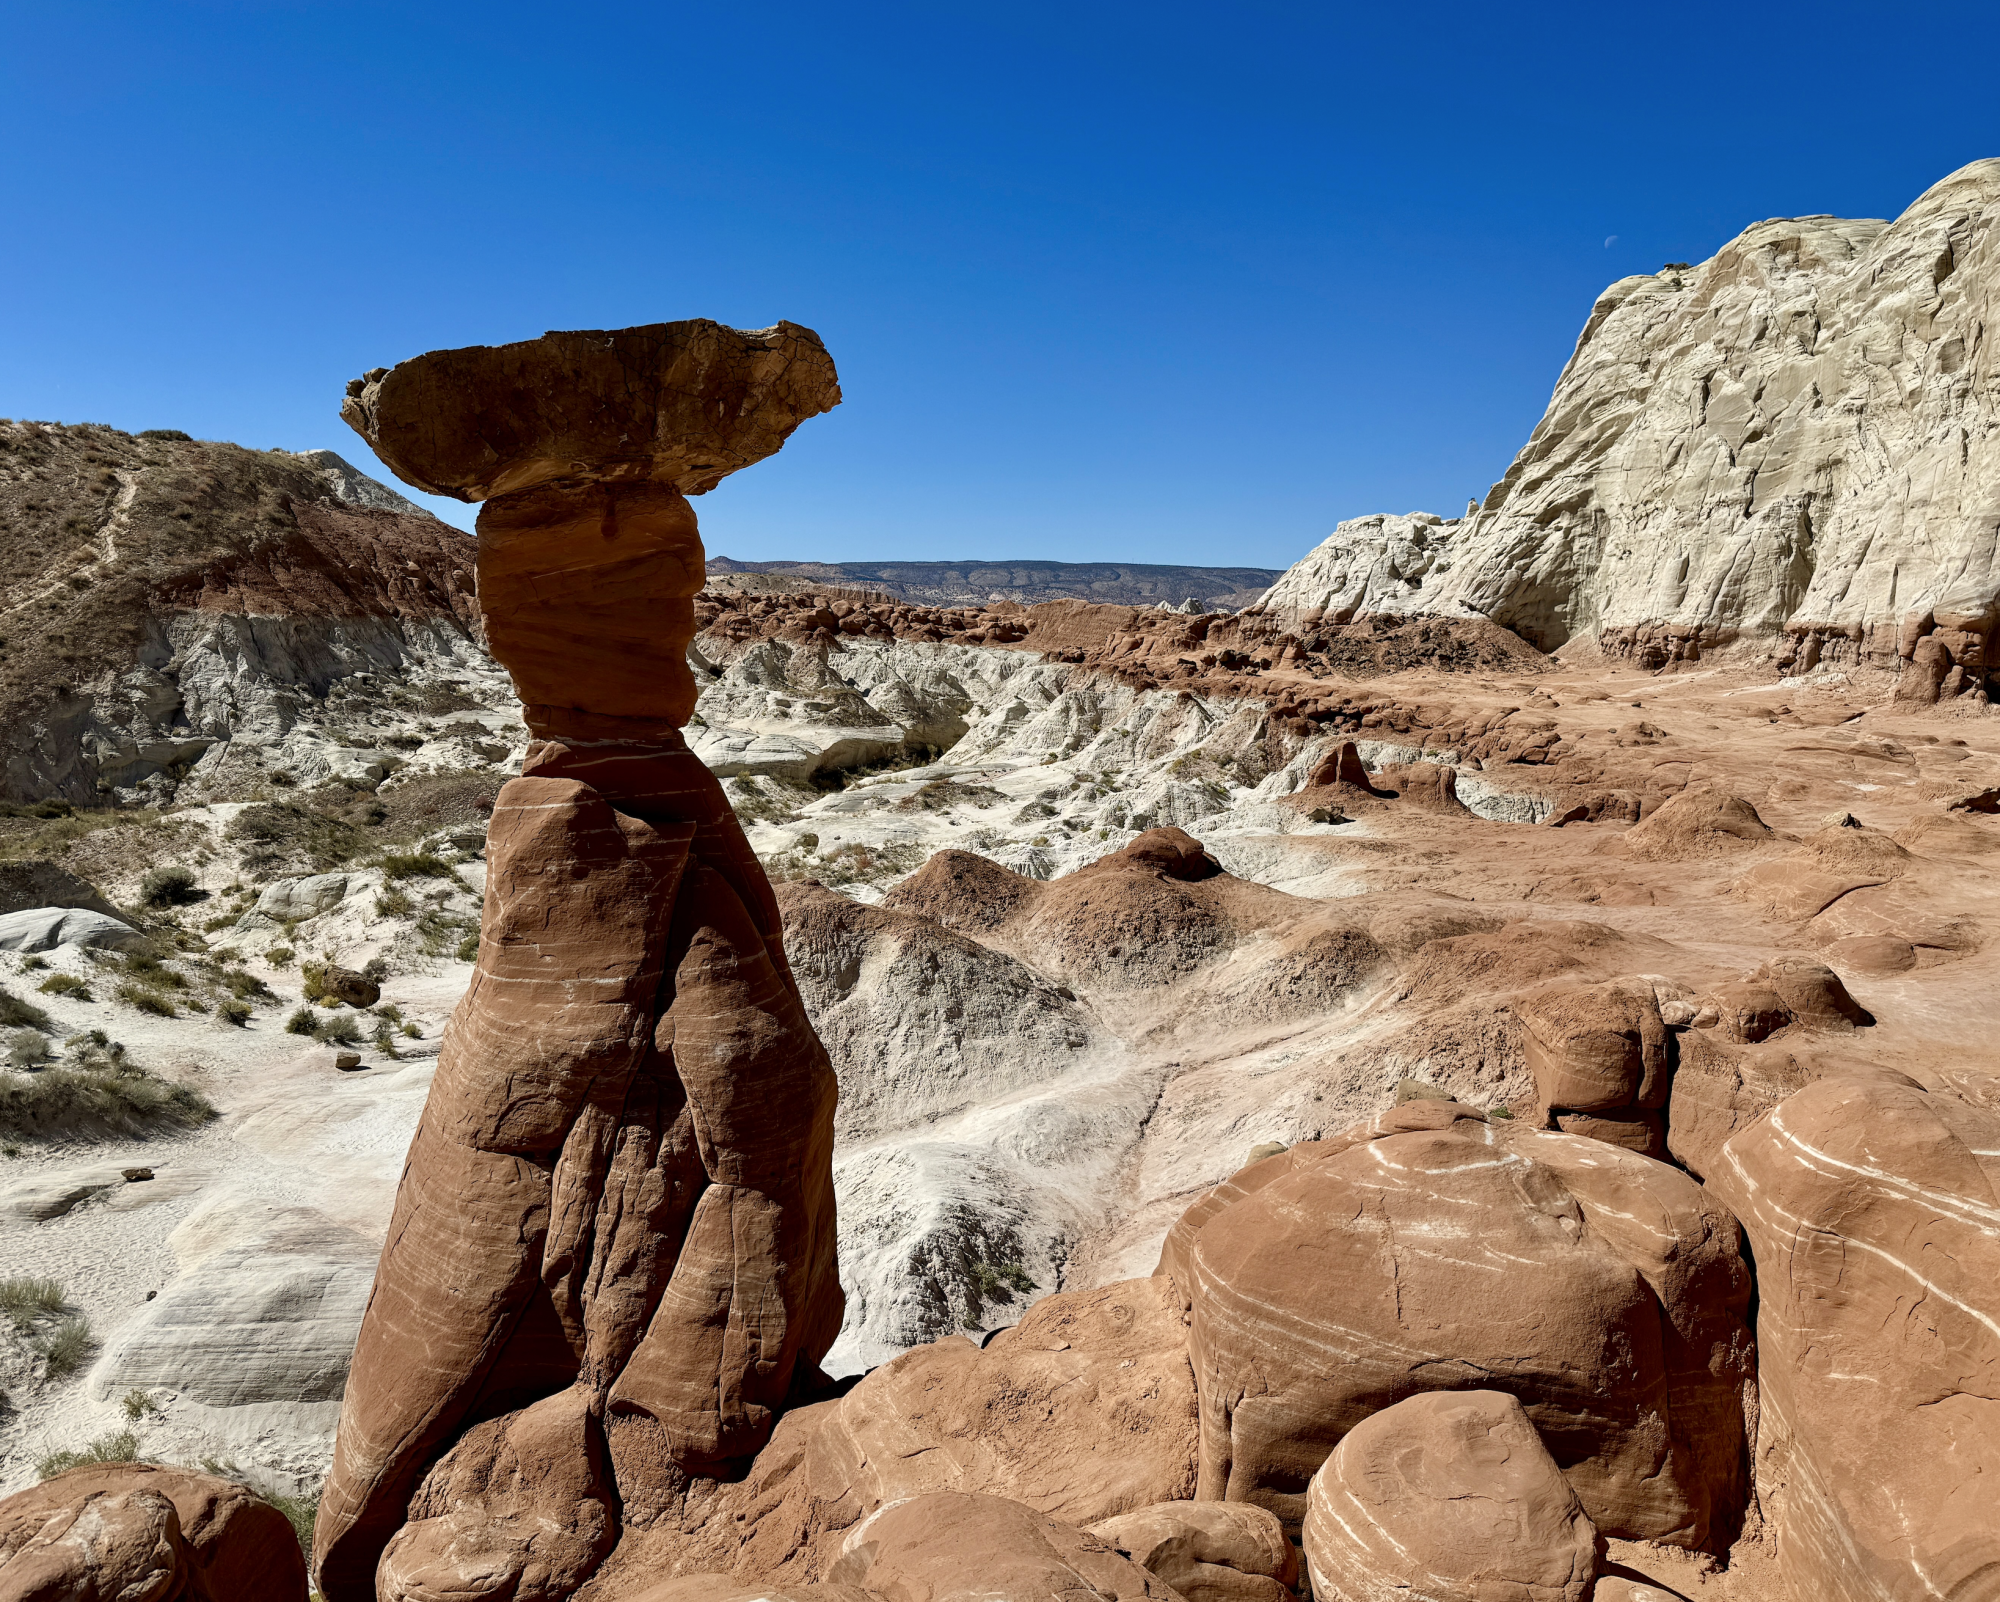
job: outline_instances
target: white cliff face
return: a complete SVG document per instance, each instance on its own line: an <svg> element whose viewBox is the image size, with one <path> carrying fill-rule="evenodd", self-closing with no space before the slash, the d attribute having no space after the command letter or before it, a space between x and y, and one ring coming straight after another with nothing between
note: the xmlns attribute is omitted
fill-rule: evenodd
<svg viewBox="0 0 2000 1602"><path fill-rule="evenodd" d="M1755 223L1704 264L1620 280L1599 297L1541 423L1477 512L1449 529L1445 561L1407 517L1347 522L1270 591L1268 608L1487 615L1547 650L1584 635L1654 666L1733 644L1770 654L1776 666L1801 672L1820 660L1912 663L1933 697L1981 687L2000 601L2000 355L1991 331L2000 321L2000 159L1974 163L1934 186L1893 223L1813 217Z"/></svg>

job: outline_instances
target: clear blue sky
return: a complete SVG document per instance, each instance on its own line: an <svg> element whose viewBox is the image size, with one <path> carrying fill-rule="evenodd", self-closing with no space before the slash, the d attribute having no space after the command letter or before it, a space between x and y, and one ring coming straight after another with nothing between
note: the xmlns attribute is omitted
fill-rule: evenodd
<svg viewBox="0 0 2000 1602"><path fill-rule="evenodd" d="M1455 512L1498 476L1535 421L1596 292L1620 275L1706 256L1753 219L1818 212L1891 216L1947 171L2000 150L2000 5L1350 5L424 4L8 3L0 52L0 415L177 428L257 446L328 447L375 465L335 414L346 378L430 348L702 315L749 327L789 318L818 328L840 364L847 404L698 503L710 550L742 558L1041 557L1288 564L1342 518L1378 510Z"/></svg>

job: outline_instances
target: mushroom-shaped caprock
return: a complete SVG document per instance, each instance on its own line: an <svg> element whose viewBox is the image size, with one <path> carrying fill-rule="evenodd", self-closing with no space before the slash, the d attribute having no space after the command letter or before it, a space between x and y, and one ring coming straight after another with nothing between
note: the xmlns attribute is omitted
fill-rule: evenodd
<svg viewBox="0 0 2000 1602"><path fill-rule="evenodd" d="M400 478L420 489L484 505L479 517L478 588L489 648L511 673L532 727L543 733L573 725L576 712L680 727L692 713L695 689L683 656L694 630L692 599L705 581L704 553L688 495L705 493L727 475L775 453L800 422L840 403L837 374L817 334L791 323L748 332L693 319L622 330L558 332L515 344L431 352L352 382L341 414Z"/></svg>
<svg viewBox="0 0 2000 1602"><path fill-rule="evenodd" d="M429 352L351 382L340 413L396 475L421 490L473 503L553 480L651 479L689 495L705 493L726 476L775 453L802 421L838 406L841 398L833 362L815 332L786 321L755 331L736 330L703 318L617 330L554 331L530 341Z"/></svg>

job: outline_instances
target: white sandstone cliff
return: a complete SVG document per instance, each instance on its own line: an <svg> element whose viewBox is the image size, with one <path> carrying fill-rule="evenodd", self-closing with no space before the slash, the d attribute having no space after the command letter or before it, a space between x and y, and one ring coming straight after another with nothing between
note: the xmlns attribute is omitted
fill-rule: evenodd
<svg viewBox="0 0 2000 1602"><path fill-rule="evenodd" d="M1349 521L1280 580L1263 604L1295 615L1382 612L1489 616L1547 650L1583 635L1653 666L1735 644L1767 652L1780 667L1799 672L1821 660L1904 665L1904 694L1925 701L1983 687L2000 602L2000 255L2000 159L1972 163L1931 188L1893 223L1820 216L1755 223L1703 264L1622 279L1598 298L1540 424L1478 510L1457 525L1408 517Z"/></svg>

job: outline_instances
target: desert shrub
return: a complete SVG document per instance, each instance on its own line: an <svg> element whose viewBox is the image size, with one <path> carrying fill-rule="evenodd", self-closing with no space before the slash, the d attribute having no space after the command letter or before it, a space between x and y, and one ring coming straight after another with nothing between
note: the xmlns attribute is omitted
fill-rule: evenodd
<svg viewBox="0 0 2000 1602"><path fill-rule="evenodd" d="M322 1492L316 1490L307 1495L295 1496L272 1492L260 1492L264 1499L284 1514L292 1526L305 1556L310 1560L312 1549L314 1528Z"/></svg>
<svg viewBox="0 0 2000 1602"><path fill-rule="evenodd" d="M322 1000L326 993L326 977L327 964L323 962L309 961L301 964L301 991L303 999L309 1003Z"/></svg>
<svg viewBox="0 0 2000 1602"><path fill-rule="evenodd" d="M56 798L46 798L32 804L0 803L0 817L48 820L70 817L76 812L72 803Z"/></svg>
<svg viewBox="0 0 2000 1602"><path fill-rule="evenodd" d="M1036 1284L1018 1263L991 1264L981 1261L972 1261L966 1265L966 1288L968 1311L963 1322L969 1328L978 1326L987 1303L1012 1304L1017 1294L1024 1295L1036 1290Z"/></svg>
<svg viewBox="0 0 2000 1602"><path fill-rule="evenodd" d="M204 933L217 933L232 926L236 922L239 915L235 913L225 913L202 921L201 928Z"/></svg>
<svg viewBox="0 0 2000 1602"><path fill-rule="evenodd" d="M415 703L418 709L430 716L444 716L463 711L482 710L481 703L454 685L433 682L414 691Z"/></svg>
<svg viewBox="0 0 2000 1602"><path fill-rule="evenodd" d="M140 902L147 907L158 908L187 905L206 898L207 892L200 889L192 871L184 866L170 865L153 869L144 876L140 888Z"/></svg>
<svg viewBox="0 0 2000 1602"><path fill-rule="evenodd" d="M34 1068L50 1060L53 1055L47 1036L34 1029L15 1030L8 1038L6 1060L9 1065L16 1068Z"/></svg>
<svg viewBox="0 0 2000 1602"><path fill-rule="evenodd" d="M66 973L56 973L40 984L37 989L43 993L68 997L81 1002L90 1002L95 1000L87 982L79 976Z"/></svg>
<svg viewBox="0 0 2000 1602"><path fill-rule="evenodd" d="M406 917L413 911L414 903L407 893L393 887L385 887L378 895L375 902L375 912L378 917Z"/></svg>
<svg viewBox="0 0 2000 1602"><path fill-rule="evenodd" d="M342 1013L320 1019L312 1032L315 1038L326 1044L359 1045L363 1038L362 1031L358 1022L351 1013Z"/></svg>
<svg viewBox="0 0 2000 1602"><path fill-rule="evenodd" d="M94 1463L121 1463L137 1461L140 1448L137 1434L127 1429L96 1438L77 1451L60 1451L38 1460L36 1467L39 1478L46 1480L74 1468Z"/></svg>
<svg viewBox="0 0 2000 1602"><path fill-rule="evenodd" d="M158 1405L148 1392L137 1389L129 1390L122 1400L122 1407L128 1419L136 1421L148 1414L156 1414L159 1410Z"/></svg>
<svg viewBox="0 0 2000 1602"><path fill-rule="evenodd" d="M245 868L255 872L298 861L309 865L316 871L327 871L351 860L366 843L365 827L349 815L354 805L354 793L343 786L323 786L296 800L262 802L245 807L229 825L225 836L240 847ZM272 783L278 783L280 775L272 775Z"/></svg>
<svg viewBox="0 0 2000 1602"><path fill-rule="evenodd" d="M221 1002L216 1010L222 1021L238 1027L245 1027L254 1014L254 1009L245 1001L232 998Z"/></svg>
<svg viewBox="0 0 2000 1602"><path fill-rule="evenodd" d="M0 987L0 1027L29 1027L45 1029L50 1025L49 1015L39 1007L15 996Z"/></svg>
<svg viewBox="0 0 2000 1602"><path fill-rule="evenodd" d="M240 1000L251 999L274 999L274 994L262 980L242 969L230 969L221 974L221 982L230 992L232 996Z"/></svg>
<svg viewBox="0 0 2000 1602"><path fill-rule="evenodd" d="M479 932L475 929L461 941L455 954L458 961L473 963L477 961L480 943Z"/></svg>
<svg viewBox="0 0 2000 1602"><path fill-rule="evenodd" d="M53 1278L28 1276L0 1280L0 1312L8 1317L17 1332L26 1332L39 1317L59 1314L66 1306L64 1286Z"/></svg>
<svg viewBox="0 0 2000 1602"><path fill-rule="evenodd" d="M476 943L478 918L449 913L434 906L425 910L417 919L416 930L423 953L430 957L440 957L451 951L464 952L469 942ZM472 960L468 956L459 960Z"/></svg>
<svg viewBox="0 0 2000 1602"><path fill-rule="evenodd" d="M1006 798L1001 792L988 786L963 784L950 780L936 780L923 784L919 789L895 803L896 810L948 811L961 805L982 809L1003 803Z"/></svg>
<svg viewBox="0 0 2000 1602"><path fill-rule="evenodd" d="M150 429L139 431L135 437L141 440L160 441L191 442L191 436L182 430L174 429Z"/></svg>
<svg viewBox="0 0 2000 1602"><path fill-rule="evenodd" d="M79 1314L73 1314L62 1319L48 1336L35 1343L35 1350L43 1357L46 1377L53 1379L66 1378L80 1371L96 1344L87 1319Z"/></svg>
<svg viewBox="0 0 2000 1602"><path fill-rule="evenodd" d="M278 946L268 950L265 955L266 962L273 967L282 967L288 965L293 959L295 954L293 948L286 946Z"/></svg>
<svg viewBox="0 0 2000 1602"><path fill-rule="evenodd" d="M287 1033L297 1035L312 1036L315 1032L319 1020L309 1007L303 1006L294 1011L287 1019L284 1028Z"/></svg>
<svg viewBox="0 0 2000 1602"><path fill-rule="evenodd" d="M38 955L30 955L22 959L21 968L23 972L34 972L45 971L49 966L47 960Z"/></svg>
<svg viewBox="0 0 2000 1602"><path fill-rule="evenodd" d="M179 1017L179 1010L174 999L164 991L153 986L130 982L120 983L115 993L117 999L143 1013L166 1018Z"/></svg>
<svg viewBox="0 0 2000 1602"><path fill-rule="evenodd" d="M442 859L429 851L406 854L391 853L383 856L379 862L385 881L391 882L414 878L453 878L453 869Z"/></svg>
<svg viewBox="0 0 2000 1602"><path fill-rule="evenodd" d="M192 1087L166 1080L124 1060L122 1046L109 1053L86 1053L33 1074L0 1072L0 1134L71 1138L138 1137L166 1129L192 1127L215 1118L215 1108Z"/></svg>
<svg viewBox="0 0 2000 1602"><path fill-rule="evenodd" d="M133 976L137 982L157 988L178 990L187 988L187 980L183 975L168 966L156 946L148 945L131 949L124 954L122 965L125 971Z"/></svg>

